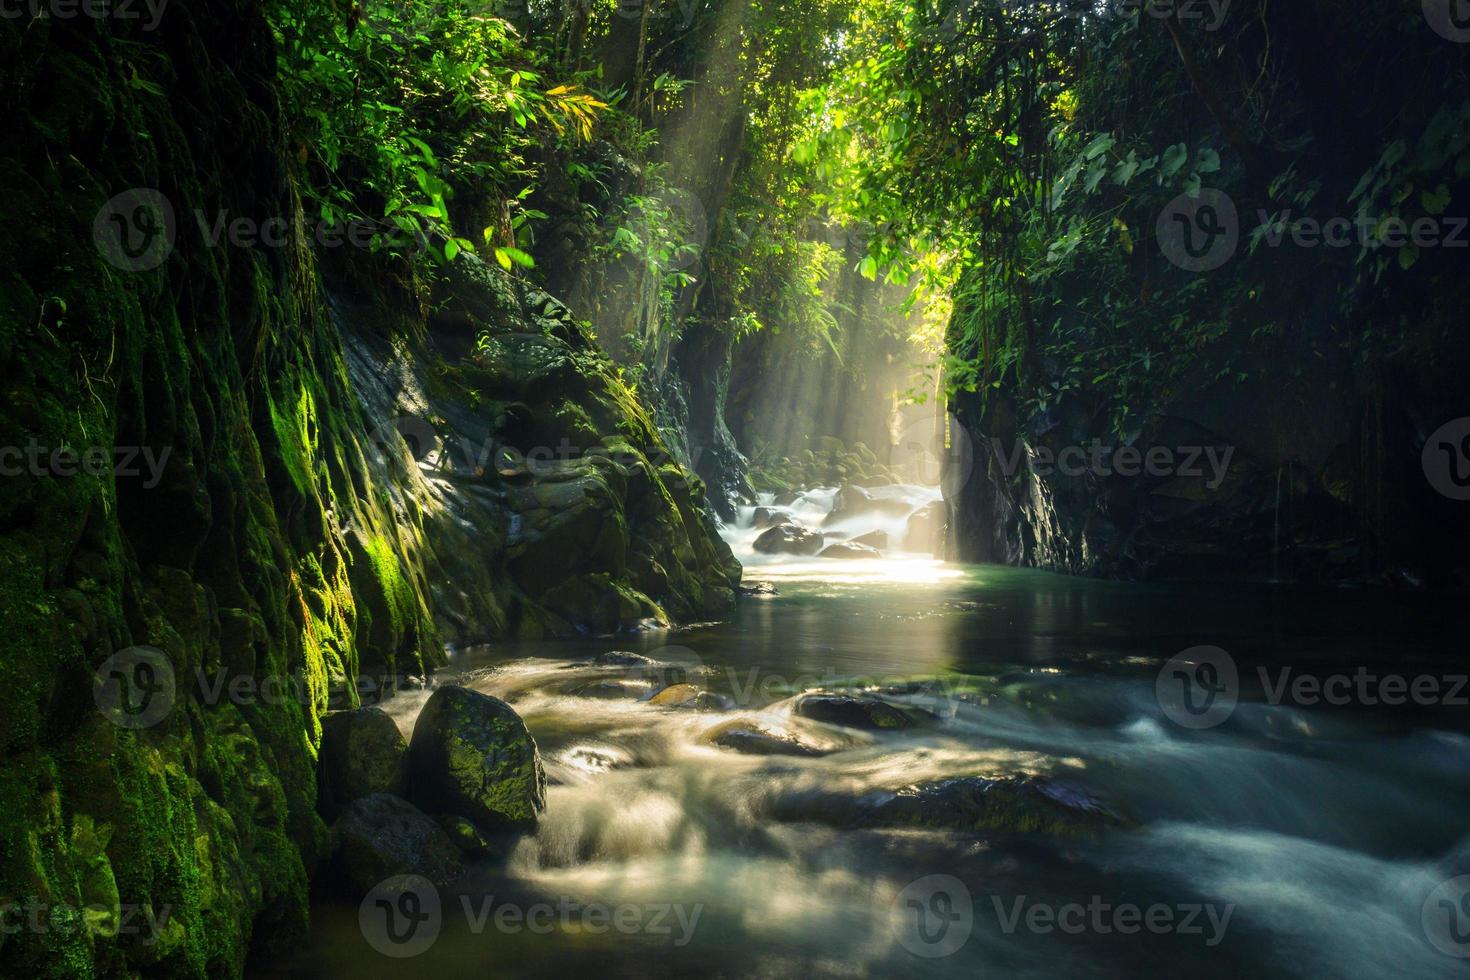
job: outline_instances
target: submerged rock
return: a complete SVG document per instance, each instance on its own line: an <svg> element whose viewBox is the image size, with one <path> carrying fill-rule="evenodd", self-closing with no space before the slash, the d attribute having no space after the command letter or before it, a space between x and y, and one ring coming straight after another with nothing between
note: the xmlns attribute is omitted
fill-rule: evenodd
<svg viewBox="0 0 1470 980"><path fill-rule="evenodd" d="M333 830L337 848L337 869L357 893L366 893L385 878L402 874L418 874L437 884L452 880L463 871L460 849L438 823L404 799L388 793L377 793L348 803Z"/></svg>
<svg viewBox="0 0 1470 980"><path fill-rule="evenodd" d="M658 662L648 657L636 653L625 651L610 651L595 657L591 664L600 667L652 667L657 666Z"/></svg>
<svg viewBox="0 0 1470 980"><path fill-rule="evenodd" d="M414 801L432 812L466 817L485 830L533 825L545 804L545 776L536 744L517 712L501 700L462 687L450 686L438 689L423 708L415 727L409 749L411 794Z"/></svg>
<svg viewBox="0 0 1470 980"><path fill-rule="evenodd" d="M738 594L745 597L777 597L779 593L772 583L761 581L738 587Z"/></svg>
<svg viewBox="0 0 1470 980"><path fill-rule="evenodd" d="M881 557L881 553L874 547L854 542L840 542L827 547L819 553L819 557L833 559L856 559L877 558Z"/></svg>
<svg viewBox="0 0 1470 980"><path fill-rule="evenodd" d="M807 694L798 698L793 707L795 714L814 720L845 727L875 730L907 728L911 723L909 717L892 705L874 698L832 694Z"/></svg>
<svg viewBox="0 0 1470 980"><path fill-rule="evenodd" d="M822 549L824 538L823 534L790 522L785 522L767 530L754 541L754 549L758 552L768 554L782 553L801 555L815 555Z"/></svg>
<svg viewBox="0 0 1470 980"><path fill-rule="evenodd" d="M808 757L816 757L828 754L828 751L809 745L792 735L772 733L749 721L742 720L719 726L706 734L705 738L713 745L752 755L778 755Z"/></svg>
<svg viewBox="0 0 1470 980"><path fill-rule="evenodd" d="M394 720L381 707L371 706L355 710L335 713L324 719L319 760L323 807L328 813L353 801L377 793L402 794L405 784L408 744Z"/></svg>
<svg viewBox="0 0 1470 980"><path fill-rule="evenodd" d="M994 832L1040 833L1056 836L1082 836L1122 822L1115 813L1081 790L1036 777L1014 776L995 778L966 776L904 787L897 790L846 793L821 790L803 791L782 796L773 802L772 813L778 820L812 822L847 828L917 828L977 833Z"/></svg>
<svg viewBox="0 0 1470 980"><path fill-rule="evenodd" d="M681 683L670 685L662 689L649 700L649 704L664 707L692 708L699 710L719 710L728 706L727 702L719 696L692 684Z"/></svg>

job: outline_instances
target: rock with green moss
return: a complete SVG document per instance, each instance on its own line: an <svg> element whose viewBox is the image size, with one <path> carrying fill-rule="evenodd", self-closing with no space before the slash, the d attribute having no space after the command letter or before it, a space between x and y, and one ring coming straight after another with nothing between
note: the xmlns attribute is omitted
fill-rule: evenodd
<svg viewBox="0 0 1470 980"><path fill-rule="evenodd" d="M322 790L321 804L324 811L331 812L355 800L377 793L404 794L408 744L392 717L376 705L360 709L333 713L323 721L322 743L319 760Z"/></svg>
<svg viewBox="0 0 1470 980"><path fill-rule="evenodd" d="M546 803L546 780L536 743L518 714L504 701L460 686L446 686L434 691L417 719L410 744L411 799L430 812L465 817L487 831L533 826Z"/></svg>

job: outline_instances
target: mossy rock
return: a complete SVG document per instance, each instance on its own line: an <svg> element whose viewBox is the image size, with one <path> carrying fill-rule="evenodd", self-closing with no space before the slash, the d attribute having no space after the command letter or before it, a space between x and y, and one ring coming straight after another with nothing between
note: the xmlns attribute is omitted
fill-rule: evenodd
<svg viewBox="0 0 1470 980"><path fill-rule="evenodd" d="M377 793L403 794L405 786L408 744L394 719L378 706L369 706L361 709L334 713L324 720L322 742L319 760L322 789L320 805L328 813L353 801Z"/></svg>
<svg viewBox="0 0 1470 980"><path fill-rule="evenodd" d="M432 813L464 816L486 831L533 826L546 804L546 779L536 744L519 715L504 701L463 687L445 686L435 691L423 708L416 723L409 749L411 799Z"/></svg>

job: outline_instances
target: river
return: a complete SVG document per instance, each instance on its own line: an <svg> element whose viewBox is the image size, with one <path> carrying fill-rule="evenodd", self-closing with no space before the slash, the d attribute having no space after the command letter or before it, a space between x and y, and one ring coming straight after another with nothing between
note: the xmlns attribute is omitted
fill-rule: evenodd
<svg viewBox="0 0 1470 980"><path fill-rule="evenodd" d="M749 512L725 535L767 594L745 597L730 622L608 638L514 644L460 651L444 676L512 702L540 744L551 786L538 830L443 894L433 941L402 965L413 976L775 977L1449 976L1464 976L1457 887L1443 884L1470 871L1470 735L1458 683L1470 617L1461 603L1416 595L1241 586L1116 584L999 567L961 567L902 553L851 561L754 555ZM1026 779L1101 821L1078 834L877 825L854 818L902 787L973 776ZM367 977L387 963L362 932L357 903L318 899L311 947L272 974ZM1171 657L1204 645L1226 652L1239 702L1209 727L1193 726L1157 685ZM796 716L792 699L811 690L866 692L902 709L914 723L897 730L857 730ZM733 725L791 737L819 755L753 755L710 744ZM695 708L654 706L647 700L672 674L711 693ZM1394 678L1431 678L1439 693L1412 707L1391 705ZM812 493L793 509L814 523L831 504L831 493ZM418 693L388 703L406 732L425 696ZM613 650L642 654L665 666L591 662Z"/></svg>

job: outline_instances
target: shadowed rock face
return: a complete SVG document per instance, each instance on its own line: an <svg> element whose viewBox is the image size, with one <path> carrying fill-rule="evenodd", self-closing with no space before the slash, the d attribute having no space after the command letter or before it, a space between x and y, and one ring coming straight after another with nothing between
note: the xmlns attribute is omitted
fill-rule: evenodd
<svg viewBox="0 0 1470 980"><path fill-rule="evenodd" d="M437 822L403 799L389 793L377 793L349 803L333 831L339 849L335 866L344 881L356 894L364 893L393 875L418 874L436 883L448 882L463 871L460 848Z"/></svg>
<svg viewBox="0 0 1470 980"><path fill-rule="evenodd" d="M393 719L379 707L370 706L356 711L342 712L327 717L323 723L323 741L319 760L322 788L320 803L324 813L375 793L403 794L408 745Z"/></svg>
<svg viewBox="0 0 1470 980"><path fill-rule="evenodd" d="M533 826L546 803L546 780L536 743L515 711L503 701L465 688L451 686L438 689L425 705L417 721L410 745L411 797L429 812L465 817L486 830Z"/></svg>

